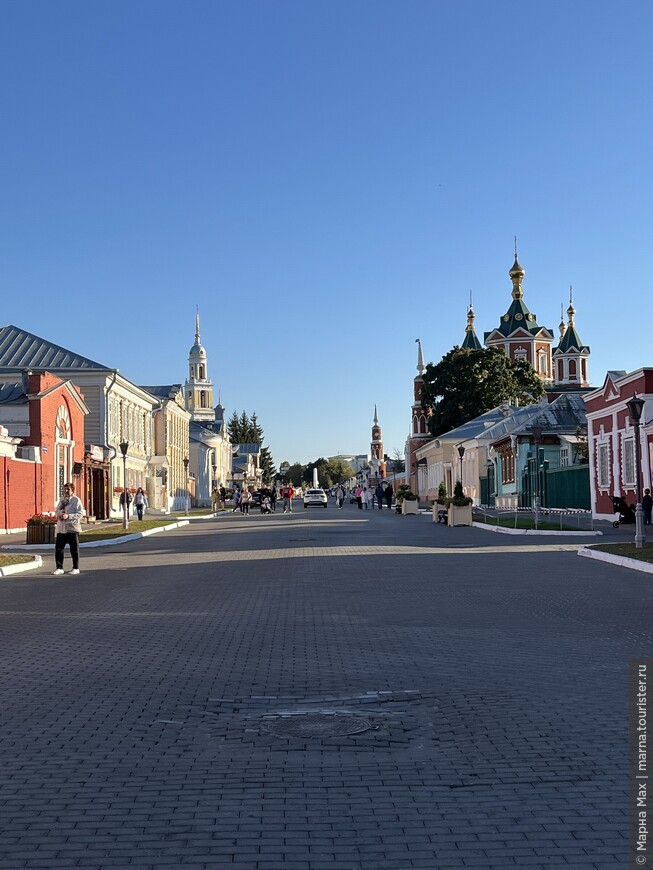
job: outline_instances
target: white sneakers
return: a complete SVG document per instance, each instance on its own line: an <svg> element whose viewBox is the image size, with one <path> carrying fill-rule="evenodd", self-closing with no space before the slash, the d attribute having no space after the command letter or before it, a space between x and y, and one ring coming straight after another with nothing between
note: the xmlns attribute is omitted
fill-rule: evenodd
<svg viewBox="0 0 653 870"><path fill-rule="evenodd" d="M62 575L64 574L64 570L61 568L57 568L52 572L54 576L55 575Z"/></svg>
<svg viewBox="0 0 653 870"><path fill-rule="evenodd" d="M79 575L80 573L79 569L77 568L73 568L70 572L70 574L75 575Z"/></svg>

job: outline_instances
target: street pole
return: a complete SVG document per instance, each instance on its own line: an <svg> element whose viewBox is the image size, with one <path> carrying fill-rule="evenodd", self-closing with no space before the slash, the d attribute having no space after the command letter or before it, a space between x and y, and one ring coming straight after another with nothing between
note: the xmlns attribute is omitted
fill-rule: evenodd
<svg viewBox="0 0 653 870"><path fill-rule="evenodd" d="M214 513L216 512L215 507L216 509L218 505L217 494L217 483L216 478L217 468L217 464L214 462L212 465L213 478L212 481L212 505L214 508Z"/></svg>
<svg viewBox="0 0 653 870"><path fill-rule="evenodd" d="M631 400L626 403L634 428L635 434L635 455L636 477L636 497L637 501L636 505L635 520L636 529L635 534L635 545L637 549L643 548L645 541L641 489L641 455L640 432L640 421L645 402L635 394Z"/></svg>
<svg viewBox="0 0 653 870"><path fill-rule="evenodd" d="M129 442L123 442L119 444L123 459L123 528L128 530L129 524L129 516L128 493L127 480L126 459L129 447Z"/></svg>
<svg viewBox="0 0 653 870"><path fill-rule="evenodd" d="M538 425L532 425L531 430L533 435L535 451L535 488L534 511L534 520L535 530L538 530L540 505L540 478L539 459L540 443L543 431L543 427Z"/></svg>
<svg viewBox="0 0 653 870"><path fill-rule="evenodd" d="M186 488L185 511L185 515L188 516L189 514L189 480L188 476L189 458L185 457L183 460L183 464L185 469L186 481Z"/></svg>

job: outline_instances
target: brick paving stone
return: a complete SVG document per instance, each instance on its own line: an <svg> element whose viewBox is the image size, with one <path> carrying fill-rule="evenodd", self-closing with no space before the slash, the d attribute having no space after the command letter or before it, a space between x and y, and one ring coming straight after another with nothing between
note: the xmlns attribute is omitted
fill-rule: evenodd
<svg viewBox="0 0 653 870"><path fill-rule="evenodd" d="M362 516L347 507L344 512L253 518L245 527L238 516L226 516L115 548L86 552L83 584L67 576L54 585L43 570L0 583L0 704L4 714L0 727L0 870L34 870L51 857L83 870L179 866L260 870L387 870L533 867L542 870L564 865L582 870L616 870L627 865L625 697L628 659L650 654L653 629L644 603L651 600L650 583L615 566L581 559L560 539L490 541L482 530L439 528L423 516L410 523L388 511ZM345 714L368 720L371 731L335 737L323 732ZM308 713L320 727L304 736L280 736L280 722L309 722Z"/></svg>

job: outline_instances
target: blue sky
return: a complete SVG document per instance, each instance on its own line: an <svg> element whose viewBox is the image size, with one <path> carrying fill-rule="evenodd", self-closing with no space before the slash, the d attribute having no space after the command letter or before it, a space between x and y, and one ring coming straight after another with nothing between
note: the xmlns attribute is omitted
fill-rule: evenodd
<svg viewBox="0 0 653 870"><path fill-rule="evenodd" d="M472 290L478 335L498 324L510 301L513 236L517 235L527 304L541 323L555 330L573 284L578 332L591 349L590 380L600 386L608 369L650 366L652 187L651 50L652 5L648 2L516 2L340 0L146 2L0 2L0 51L2 139L0 166L0 276L3 324L12 323L118 369L137 384L183 382L198 304L210 374L227 410L257 411L276 463L368 449L375 402L388 454L402 448L409 428L418 335L427 359L436 361L464 336L466 306Z"/></svg>

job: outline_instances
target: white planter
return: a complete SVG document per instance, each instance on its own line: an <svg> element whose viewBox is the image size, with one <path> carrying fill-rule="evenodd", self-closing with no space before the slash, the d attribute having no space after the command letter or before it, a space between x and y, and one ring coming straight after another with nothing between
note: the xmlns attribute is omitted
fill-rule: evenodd
<svg viewBox="0 0 653 870"><path fill-rule="evenodd" d="M472 506L471 504L464 506L454 506L452 503L448 508L448 526L472 526Z"/></svg>
<svg viewBox="0 0 653 870"><path fill-rule="evenodd" d="M402 502L402 511L401 511L403 515L412 514L417 515L419 511L419 502L416 500L408 500L404 499Z"/></svg>

